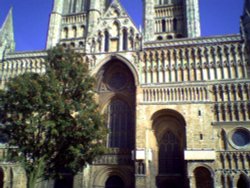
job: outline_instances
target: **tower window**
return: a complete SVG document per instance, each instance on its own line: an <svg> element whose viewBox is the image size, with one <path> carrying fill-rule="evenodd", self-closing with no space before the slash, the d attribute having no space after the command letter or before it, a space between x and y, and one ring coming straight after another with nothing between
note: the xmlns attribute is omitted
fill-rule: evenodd
<svg viewBox="0 0 250 188"><path fill-rule="evenodd" d="M105 52L108 52L109 50L109 32L107 31L105 31Z"/></svg>
<svg viewBox="0 0 250 188"><path fill-rule="evenodd" d="M69 38L68 37L68 28L66 26L63 30L63 34L65 39Z"/></svg>
<svg viewBox="0 0 250 188"><path fill-rule="evenodd" d="M177 19L175 17L173 20L173 26L174 32L176 32L178 28L178 26Z"/></svg>
<svg viewBox="0 0 250 188"><path fill-rule="evenodd" d="M163 18L162 21L162 32L166 32L166 22Z"/></svg>
<svg viewBox="0 0 250 188"><path fill-rule="evenodd" d="M72 30L73 28L73 37L76 38L77 36L77 30L76 26L73 26Z"/></svg>
<svg viewBox="0 0 250 188"><path fill-rule="evenodd" d="M128 34L126 29L123 29L123 50L127 50L128 48Z"/></svg>

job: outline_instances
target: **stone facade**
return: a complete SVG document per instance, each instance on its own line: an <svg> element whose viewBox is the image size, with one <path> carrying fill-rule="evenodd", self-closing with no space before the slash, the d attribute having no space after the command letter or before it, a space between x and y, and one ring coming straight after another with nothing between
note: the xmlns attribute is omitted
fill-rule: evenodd
<svg viewBox="0 0 250 188"><path fill-rule="evenodd" d="M250 27L249 0L246 0L241 23L241 35L232 35L205 37L200 37L200 29L198 0L144 0L144 28L143 32L137 29L133 22L118 0L111 1L99 0L54 0L54 7L51 15L47 43L48 49L58 44L73 48L82 54L83 58L89 65L92 75L96 76L98 82L96 86L97 96L102 112L107 113L109 133L107 146L110 152L98 159L73 178L66 174L63 182L53 181L43 183L39 187L73 187L100 188L115 186L129 188L160 188L164 187L177 188L214 187L215 188L250 187L250 67L250 35ZM45 68L40 65L46 56L46 51L18 53L12 50L4 54L1 64L1 88L12 77L28 71L43 73ZM2 162L0 177L4 180L4 188L11 187L20 188L25 187L25 176L21 168L10 162ZM2 144L2 156L6 149L6 145Z"/></svg>

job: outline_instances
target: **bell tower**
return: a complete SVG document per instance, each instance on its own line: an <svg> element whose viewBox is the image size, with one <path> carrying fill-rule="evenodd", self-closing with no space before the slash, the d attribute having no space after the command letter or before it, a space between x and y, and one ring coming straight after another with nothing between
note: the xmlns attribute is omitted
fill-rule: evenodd
<svg viewBox="0 0 250 188"><path fill-rule="evenodd" d="M200 26L199 11L199 7L198 0L144 0L144 35L145 41L160 40L169 40L177 38L183 38L188 37L192 38L200 36Z"/></svg>

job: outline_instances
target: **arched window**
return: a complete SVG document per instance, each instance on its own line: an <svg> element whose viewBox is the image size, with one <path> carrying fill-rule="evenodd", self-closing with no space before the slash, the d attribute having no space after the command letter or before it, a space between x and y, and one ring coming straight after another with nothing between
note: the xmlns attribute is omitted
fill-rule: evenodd
<svg viewBox="0 0 250 188"><path fill-rule="evenodd" d="M68 37L68 28L66 26L63 30L63 36L66 40Z"/></svg>
<svg viewBox="0 0 250 188"><path fill-rule="evenodd" d="M85 26L83 24L81 27L81 33L82 37L85 37Z"/></svg>
<svg viewBox="0 0 250 188"><path fill-rule="evenodd" d="M174 32L176 32L178 28L178 26L177 19L175 17L173 20L173 26Z"/></svg>
<svg viewBox="0 0 250 188"><path fill-rule="evenodd" d="M213 188L213 179L212 179L210 171L207 168L203 167L200 167L196 168L194 172L195 178L195 180L196 188Z"/></svg>
<svg viewBox="0 0 250 188"><path fill-rule="evenodd" d="M76 38L77 36L77 30L76 26L74 26L72 27L73 33L73 37Z"/></svg>
<svg viewBox="0 0 250 188"><path fill-rule="evenodd" d="M104 36L105 34L105 52L108 52L109 50L109 32L107 31L106 30Z"/></svg>
<svg viewBox="0 0 250 188"><path fill-rule="evenodd" d="M128 48L128 34L126 29L123 29L123 50L127 50Z"/></svg>
<svg viewBox="0 0 250 188"><path fill-rule="evenodd" d="M109 177L105 184L105 188L124 188L125 186L123 180L118 176L113 176Z"/></svg>
<svg viewBox="0 0 250 188"><path fill-rule="evenodd" d="M121 100L117 99L116 99L110 102L107 110L108 118L108 126L109 132L108 143L108 147L115 148L131 148L131 143L132 137L131 139L132 127L132 116L131 111L128 104Z"/></svg>
<svg viewBox="0 0 250 188"><path fill-rule="evenodd" d="M181 163L182 158L182 154L179 140L171 131L167 131L164 135L160 142L159 153L159 174L170 174L175 173L177 174L182 172L182 161Z"/></svg>
<svg viewBox="0 0 250 188"><path fill-rule="evenodd" d="M162 32L166 32L166 23L164 19L162 19Z"/></svg>

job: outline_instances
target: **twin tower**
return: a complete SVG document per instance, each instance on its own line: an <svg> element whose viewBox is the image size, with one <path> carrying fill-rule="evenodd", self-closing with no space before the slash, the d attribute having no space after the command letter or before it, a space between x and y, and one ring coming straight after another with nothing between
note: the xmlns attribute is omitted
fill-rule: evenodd
<svg viewBox="0 0 250 188"><path fill-rule="evenodd" d="M200 30L199 7L198 0L143 0L144 13L143 20L143 33L141 33L144 42L165 40L169 40L177 38L186 38L184 37L192 38L200 36ZM50 48L59 43L70 35L71 40L81 40L83 44L86 42L88 37L98 25L98 24L112 3L120 4L119 0L54 0L53 10L50 19L50 23L47 42L47 48Z"/></svg>

